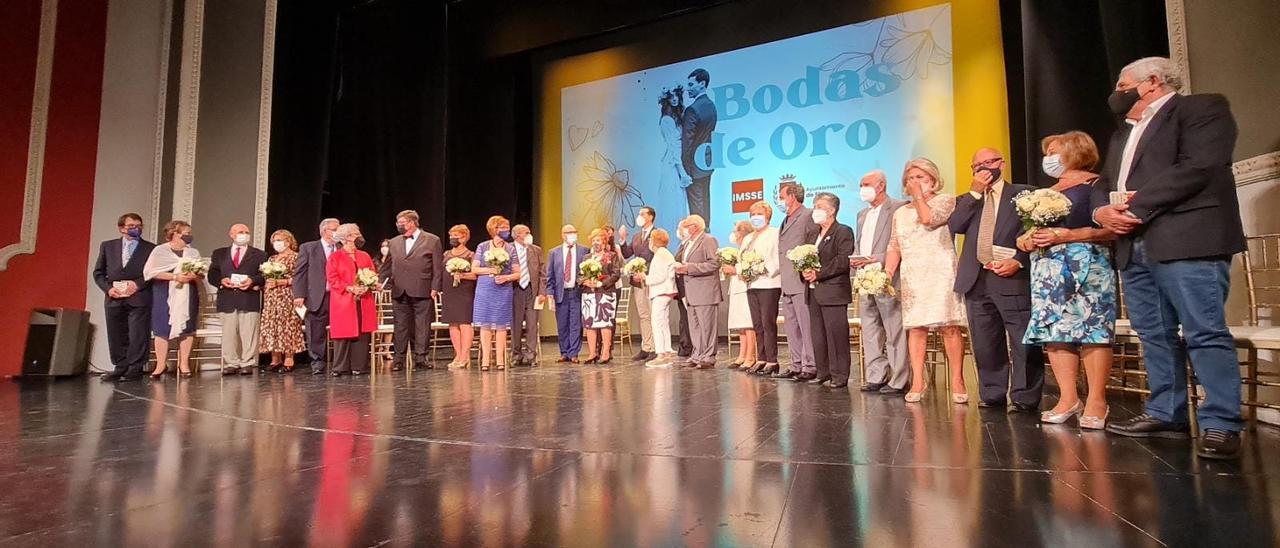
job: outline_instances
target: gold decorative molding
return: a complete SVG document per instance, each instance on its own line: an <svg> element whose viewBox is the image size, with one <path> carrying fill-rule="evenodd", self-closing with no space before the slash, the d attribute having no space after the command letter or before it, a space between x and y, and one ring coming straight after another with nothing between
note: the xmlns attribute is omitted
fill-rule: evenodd
<svg viewBox="0 0 1280 548"><path fill-rule="evenodd" d="M183 56L180 74L178 116L176 134L176 145L172 218L192 222L200 87L200 68L202 56L203 22L205 0L185 0L183 34Z"/></svg>
<svg viewBox="0 0 1280 548"><path fill-rule="evenodd" d="M43 0L41 4L41 14L32 104L22 213L18 242L0 248L0 271L7 269L9 260L20 254L34 254L36 247L41 198L52 70L53 66L58 4L58 0Z"/></svg>
<svg viewBox="0 0 1280 548"><path fill-rule="evenodd" d="M1232 167L1237 187L1273 180L1280 179L1280 151L1276 151L1245 159L1234 163Z"/></svg>
<svg viewBox="0 0 1280 548"><path fill-rule="evenodd" d="M155 129L155 142L153 166L153 183L151 211L146 223L146 237L154 243L159 235L161 198L164 182L163 178L164 166L165 132L167 117L170 45L172 37L173 7L174 0L163 0L163 14L162 35L160 47L160 59L158 79L157 118Z"/></svg>
<svg viewBox="0 0 1280 548"><path fill-rule="evenodd" d="M276 22L278 0L266 0L264 22L261 75L259 121L258 129L254 220L251 232L261 238L267 236L266 216L268 188L270 139ZM267 250L271 249L267 242Z"/></svg>
<svg viewBox="0 0 1280 548"><path fill-rule="evenodd" d="M1168 35L1170 59L1178 68L1183 82L1181 93L1186 94L1192 93L1191 78L1189 62L1184 4L1184 0L1165 0L1166 14L1166 23Z"/></svg>

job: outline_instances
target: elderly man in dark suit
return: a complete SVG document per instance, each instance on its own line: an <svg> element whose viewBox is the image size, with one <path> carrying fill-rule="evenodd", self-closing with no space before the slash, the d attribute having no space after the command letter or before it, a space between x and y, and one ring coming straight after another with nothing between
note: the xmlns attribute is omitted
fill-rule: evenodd
<svg viewBox="0 0 1280 548"><path fill-rule="evenodd" d="M681 144L682 163L691 180L684 181L689 211L691 215L699 215L708 227L711 222L711 209L710 194L711 178L714 171L712 154L709 147L699 153L699 147L710 142L717 123L717 112L714 104L706 94L710 78L707 70L699 68L689 74L686 89L691 102L683 112L681 122L682 137Z"/></svg>
<svg viewBox="0 0 1280 548"><path fill-rule="evenodd" d="M862 349L867 373L861 391L876 392L889 395L906 393L910 374L908 363L906 334L903 328L901 304L897 295L858 295L862 335ZM887 177L882 170L873 170L860 180L860 195L869 205L858 213L854 257L850 258L850 268L862 268L872 265L884 265L895 212L909 202L892 198L886 193Z"/></svg>
<svg viewBox="0 0 1280 548"><path fill-rule="evenodd" d="M1121 272L1125 300L1132 324L1141 339L1150 393L1143 415L1107 426L1109 432L1132 437L1188 437L1186 364L1188 356L1205 394L1204 404L1198 407L1198 424L1202 431L1198 453L1205 458L1232 459L1240 455L1241 407L1241 381L1233 338L1225 323L1225 304L1229 290L1231 257L1246 248L1231 163L1238 130L1226 99L1219 95L1177 95L1182 78L1169 58L1141 58L1123 69L1109 102L1113 112L1127 121L1113 136L1102 178L1094 187L1095 198L1114 204L1099 208L1093 217L1099 224L1123 236L1116 242L1116 264Z"/></svg>
<svg viewBox="0 0 1280 548"><path fill-rule="evenodd" d="M102 377L103 382L140 380L147 361L151 337L149 332L151 303L150 285L143 277L143 267L155 245L142 239L143 218L135 213L126 213L118 219L118 229L122 237L102 242L93 273L95 283L105 294L104 312L109 351L114 370Z"/></svg>
<svg viewBox="0 0 1280 548"><path fill-rule="evenodd" d="M982 148L974 155L971 168L974 175L970 192L958 197L948 225L953 234L964 234L964 246L959 260L954 290L965 296L972 345L980 383L980 407L1005 407L1011 398L1015 412L1038 413L1043 387L1044 357L1041 348L1021 343L1030 320L1030 302L1029 255L1016 249L1016 240L1022 231L1021 220L1014 206L1014 196L1033 187L1005 182L1000 175L1005 165L1002 153L992 148Z"/></svg>
<svg viewBox="0 0 1280 548"><path fill-rule="evenodd" d="M513 357L513 366L536 367L539 336L539 319L540 311L546 300L546 292L547 270L542 258L542 249L533 243L533 237L527 225L519 224L512 227L512 234L514 241L513 263L520 266L520 279L513 284L513 312L511 345Z"/></svg>
<svg viewBox="0 0 1280 548"><path fill-rule="evenodd" d="M237 223L230 228L229 235L233 245L217 249L213 252L207 280L218 286L217 307L221 321L221 345L224 375L252 375L258 366L262 297L262 289L265 284L265 278L259 267L269 259L264 250L250 246L251 236L248 226Z"/></svg>
<svg viewBox="0 0 1280 548"><path fill-rule="evenodd" d="M428 358L431 324L435 319L435 304L445 278L442 243L438 237L419 228L419 216L414 210L405 210L396 215L396 226L400 234L389 241L389 257L381 264L380 273L389 283L393 304L394 326L393 338L394 354L392 370L401 372L404 368L411 338L415 366L431 369L435 368Z"/></svg>
<svg viewBox="0 0 1280 548"><path fill-rule="evenodd" d="M619 237L621 241L622 256L629 260L637 257L645 260L646 264L651 264L654 254L650 247L650 237L655 227L656 213L653 207L647 205L640 208L636 221L637 232L629 242L626 227L619 228ZM631 359L637 362L656 359L650 311L650 295L644 283L644 275L628 277L632 288L631 301L637 314L642 336L641 351Z"/></svg>
<svg viewBox="0 0 1280 548"><path fill-rule="evenodd" d="M329 257L337 248L332 236L340 224L339 219L327 218L319 223L320 240L303 243L300 247L298 259L295 266L293 280L294 307L306 307L305 326L313 376L326 374L325 360L327 356L326 348L329 319L329 308L326 270Z"/></svg>
<svg viewBox="0 0 1280 548"><path fill-rule="evenodd" d="M701 369L711 369L715 367L717 344L718 306L723 300L719 277L719 266L715 255L719 248L716 238L705 232L706 226L704 221L699 215L691 215L681 223L680 229L685 235L684 241L675 255L678 293L685 302L689 320L688 324L694 350L685 365Z"/></svg>

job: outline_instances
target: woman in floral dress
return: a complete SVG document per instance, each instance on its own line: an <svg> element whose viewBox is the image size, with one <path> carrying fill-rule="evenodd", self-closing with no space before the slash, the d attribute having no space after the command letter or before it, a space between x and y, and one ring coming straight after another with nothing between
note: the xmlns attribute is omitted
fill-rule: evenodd
<svg viewBox="0 0 1280 548"><path fill-rule="evenodd" d="M945 185L936 164L925 158L917 158L907 163L903 177L904 194L911 198L911 202L897 210L893 216L891 237L886 258L886 272L891 279L895 273L900 273L903 327L908 330L908 346L912 372L910 390L904 398L911 403L920 402L926 387L924 371L927 338L930 328L940 329L951 374L952 401L959 404L968 402L963 375L964 340L961 329L967 322L962 297L953 291L957 270L957 261L952 234L946 224L955 208L955 196L939 193Z"/></svg>
<svg viewBox="0 0 1280 548"><path fill-rule="evenodd" d="M1092 211L1106 203L1092 203L1093 185L1098 176L1090 171L1098 164L1099 156L1095 142L1084 132L1074 131L1047 137L1041 142L1044 155L1043 170L1058 181L1052 188L1064 194L1072 202L1071 213L1056 227L1039 229L1019 239L1018 246L1031 254L1031 319L1023 342L1030 345L1044 344L1061 395L1055 407L1041 414L1043 423L1063 423L1078 414L1078 424L1084 429L1103 429L1108 415L1105 388L1112 361L1112 345L1116 316L1116 279L1107 242L1116 237L1111 231L1095 227L1091 219ZM1080 362L1084 364L1088 389L1087 399L1082 405L1076 388Z"/></svg>
<svg viewBox="0 0 1280 548"><path fill-rule="evenodd" d="M287 230L278 230L271 234L270 241L276 253L269 260L284 266L290 277L277 280L268 278L264 292L261 325L261 338L260 353L271 353L271 364L269 370L276 372L291 372L294 367L294 355L306 349L303 331L303 319L294 311L291 274L294 270L298 256L298 244L294 236Z"/></svg>

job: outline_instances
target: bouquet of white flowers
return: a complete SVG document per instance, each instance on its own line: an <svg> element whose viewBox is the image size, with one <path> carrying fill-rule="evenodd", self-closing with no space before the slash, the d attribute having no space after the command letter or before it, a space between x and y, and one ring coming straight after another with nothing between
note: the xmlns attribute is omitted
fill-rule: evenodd
<svg viewBox="0 0 1280 548"><path fill-rule="evenodd" d="M203 276L207 275L212 260L208 258L200 258L196 259L183 257L179 261L179 272L185 274L193 274L199 276ZM181 282L175 281L175 287L180 289L185 285Z"/></svg>
<svg viewBox="0 0 1280 548"><path fill-rule="evenodd" d="M722 247L716 253L717 262L722 266L731 266L735 265L739 262L741 253L739 249L732 247Z"/></svg>
<svg viewBox="0 0 1280 548"><path fill-rule="evenodd" d="M579 280L585 282L593 282L598 283L604 279L603 264L597 257L589 257L582 262L579 266ZM597 287L593 285L589 287Z"/></svg>
<svg viewBox="0 0 1280 548"><path fill-rule="evenodd" d="M853 288L858 294L871 296L880 295L895 296L896 292L892 285L892 279L879 264L871 264L856 271L853 281Z"/></svg>
<svg viewBox="0 0 1280 548"><path fill-rule="evenodd" d="M281 280L289 278L289 269L282 263L274 261L267 261L262 264L259 269L266 279L275 280Z"/></svg>
<svg viewBox="0 0 1280 548"><path fill-rule="evenodd" d="M635 257L626 263L623 269L626 274L630 276L638 276L647 274L648 265L646 260L641 257Z"/></svg>
<svg viewBox="0 0 1280 548"><path fill-rule="evenodd" d="M510 261L510 254L505 250L500 248L490 247L483 255L484 263L500 271L505 268ZM497 273L491 276L496 277Z"/></svg>
<svg viewBox="0 0 1280 548"><path fill-rule="evenodd" d="M764 257L754 251L747 251L740 254L740 258L737 267L739 277L745 282L750 283L765 273L764 261Z"/></svg>
<svg viewBox="0 0 1280 548"><path fill-rule="evenodd" d="M446 261L445 269L450 275L466 273L471 272L471 261L458 257L454 257ZM459 281L455 278L453 282L453 287L459 287Z"/></svg>
<svg viewBox="0 0 1280 548"><path fill-rule="evenodd" d="M817 246L814 244L804 244L791 249L787 253L787 257L792 263L797 272L803 273L807 271L817 271L822 267L819 259ZM811 288L816 287L816 284L810 284Z"/></svg>
<svg viewBox="0 0 1280 548"><path fill-rule="evenodd" d="M355 285L363 288L369 291L375 290L379 284L379 277L376 271L366 268L360 268L356 274Z"/></svg>
<svg viewBox="0 0 1280 548"><path fill-rule="evenodd" d="M1014 199L1016 210L1021 218L1024 230L1028 232L1036 229L1050 226L1059 222L1067 217L1071 210L1072 201L1060 192L1049 188L1042 188L1034 190L1021 192Z"/></svg>

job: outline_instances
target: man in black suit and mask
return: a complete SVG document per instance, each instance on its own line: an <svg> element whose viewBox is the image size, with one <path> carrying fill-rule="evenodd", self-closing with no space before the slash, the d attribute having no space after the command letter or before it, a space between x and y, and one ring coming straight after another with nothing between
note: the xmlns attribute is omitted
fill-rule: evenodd
<svg viewBox="0 0 1280 548"><path fill-rule="evenodd" d="M709 228L711 226L710 201L711 178L714 171L712 164L712 154L709 147L699 156L698 149L701 145L709 143L716 127L717 115L715 106L706 93L709 83L709 73L704 69L699 68L689 74L686 88L690 98L690 104L684 111L681 119L682 133L681 147L682 163L691 180L681 181L685 187L690 215L699 215ZM701 167L696 159L700 159L707 169Z"/></svg>
<svg viewBox="0 0 1280 548"><path fill-rule="evenodd" d="M102 381L130 381L140 379L148 357L151 337L150 332L151 293L149 283L143 279L143 267L155 245L142 239L143 218L135 213L127 213L118 218L118 228L123 237L102 242L93 273L95 283L105 294L104 312L110 356L114 367L113 372L103 376Z"/></svg>
<svg viewBox="0 0 1280 548"><path fill-rule="evenodd" d="M1116 266L1120 270L1129 318L1141 339L1150 393L1143 415L1107 426L1108 432L1133 437L1189 438L1186 367L1188 357L1206 399L1197 410L1201 430L1199 454L1205 458L1234 459L1240 455L1241 407L1241 379L1233 337L1225 322L1225 305L1230 287L1231 257L1246 248L1231 162L1238 131L1226 98L1217 94L1178 95L1183 82L1176 67L1168 58L1154 57L1137 60L1123 69L1109 101L1112 111L1126 121L1113 136L1101 178L1094 188L1094 203L1111 203L1094 211L1095 222L1122 236L1116 241Z"/></svg>

